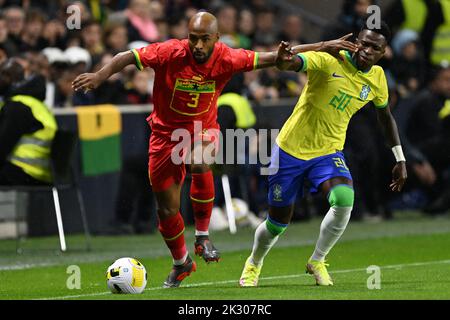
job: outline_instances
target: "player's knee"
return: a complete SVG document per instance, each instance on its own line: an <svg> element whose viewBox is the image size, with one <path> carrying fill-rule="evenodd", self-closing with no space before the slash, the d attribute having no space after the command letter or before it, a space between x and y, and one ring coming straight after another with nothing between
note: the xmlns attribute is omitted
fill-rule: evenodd
<svg viewBox="0 0 450 320"><path fill-rule="evenodd" d="M349 185L341 184L333 187L329 193L328 198L329 204L330 202L331 207L353 207L354 199L354 191L352 187Z"/></svg>
<svg viewBox="0 0 450 320"><path fill-rule="evenodd" d="M270 233L274 236L278 236L284 233L286 230L288 226L288 224L284 224L276 221L272 218L269 216L268 216L265 222L266 224L266 226Z"/></svg>
<svg viewBox="0 0 450 320"><path fill-rule="evenodd" d="M167 207L159 207L157 211L159 219L164 220L171 217L176 215L179 211L179 208Z"/></svg>

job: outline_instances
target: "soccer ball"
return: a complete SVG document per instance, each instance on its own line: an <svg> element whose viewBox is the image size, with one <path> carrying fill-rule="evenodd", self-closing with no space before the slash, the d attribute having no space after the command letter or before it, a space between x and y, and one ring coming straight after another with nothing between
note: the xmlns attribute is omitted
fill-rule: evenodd
<svg viewBox="0 0 450 320"><path fill-rule="evenodd" d="M134 258L125 257L117 260L110 266L108 267L106 276L107 280L107 285L112 293L128 293L135 294L143 292L147 283L147 273L143 264Z"/></svg>

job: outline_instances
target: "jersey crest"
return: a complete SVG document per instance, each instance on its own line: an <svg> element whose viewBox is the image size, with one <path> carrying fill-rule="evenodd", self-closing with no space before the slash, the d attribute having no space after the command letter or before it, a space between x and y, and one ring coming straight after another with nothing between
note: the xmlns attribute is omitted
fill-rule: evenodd
<svg viewBox="0 0 450 320"><path fill-rule="evenodd" d="M363 85L360 93L360 98L361 100L365 100L367 99L369 94L371 91L371 89L369 85Z"/></svg>

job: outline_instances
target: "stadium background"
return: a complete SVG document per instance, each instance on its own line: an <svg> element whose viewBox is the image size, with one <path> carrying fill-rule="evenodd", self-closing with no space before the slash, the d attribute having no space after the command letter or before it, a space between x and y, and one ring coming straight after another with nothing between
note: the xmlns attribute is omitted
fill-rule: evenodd
<svg viewBox="0 0 450 320"><path fill-rule="evenodd" d="M155 231L155 206L146 182L136 177L146 178L146 156L149 131L145 118L151 110L151 98L152 70L140 73L130 67L97 90L86 95L71 91L70 82L81 72L97 70L117 52L174 37L185 37L188 18L199 9L211 10L219 19L223 41L232 46L251 48L258 50L272 50L282 40L289 40L294 44L320 41L344 35L348 31L357 32L362 19L357 12L371 3L380 5L382 15L396 32L386 57L381 62L387 72L391 96L391 102L395 115L405 122L402 134L408 135L408 126L414 126L397 106L414 101L428 85L428 77L434 69L427 56L426 47L418 33L400 33L402 26L395 18L391 6L402 1L287 1L254 0L243 3L239 1L69 1L0 1L0 61L13 56L22 60L29 75L40 74L46 82L46 103L56 115L60 127L80 133L75 165L86 207L90 230L94 234L149 233ZM439 155L447 167L437 171L435 179L419 180L411 169L407 188L401 195L395 196L387 191L393 157L376 125L376 118L369 106L351 122L346 145L346 155L356 183L357 200L352 219L375 221L393 218L392 211L413 209L431 216L448 212L448 196L443 200L436 195L448 193L448 159L444 151ZM305 74L283 73L272 69L248 73L232 82L228 89L249 97L257 119L256 128L279 128L290 113L305 83ZM109 115L98 115L102 127L115 126L112 132L119 137L118 144L108 154L109 167L97 162L103 155L86 151L80 128L80 123L90 107L97 104L112 104L120 124L112 124ZM34 194L29 197L28 236L57 234L50 194ZM242 191L242 181L232 181L234 196L245 199L253 212L262 217L267 209L264 177L259 177L257 167L246 166L245 176L248 183ZM67 233L79 233L82 229L74 192L64 192L61 197L65 229ZM298 203L294 220L306 220L325 213L323 198L309 196ZM65 8L71 4L79 5L82 13L81 30L67 30ZM129 22L137 17L126 10L147 11L147 31L142 34ZM125 184L134 186L133 194L145 193L151 196L133 200L134 207L127 207L121 191ZM448 124L436 116L436 126L443 129L421 132L422 136L437 135L444 140ZM188 222L193 222L187 191L185 187L182 204L182 211ZM18 207L14 197L7 197L2 200L3 208ZM427 210L435 199L441 200L438 207ZM217 206L223 206L219 193ZM408 46L409 52L401 51Z"/></svg>

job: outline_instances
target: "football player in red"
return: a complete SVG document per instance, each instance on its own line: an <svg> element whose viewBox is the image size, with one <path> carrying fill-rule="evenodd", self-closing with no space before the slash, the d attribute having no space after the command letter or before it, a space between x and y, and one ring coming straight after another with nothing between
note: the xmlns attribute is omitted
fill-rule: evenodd
<svg viewBox="0 0 450 320"><path fill-rule="evenodd" d="M149 178L157 200L159 229L173 257L173 267L164 283L164 287L178 287L183 279L196 269L196 264L189 256L184 237L184 221L180 212L180 192L186 172L185 162L173 161L175 146L179 145L180 141L173 141L173 134L178 129L182 129L191 134L189 150L175 153L183 158L196 156L196 147L206 150L213 143L212 156L217 146L217 134L219 127L217 121L217 100L226 84L235 73L249 71L259 68L275 66L277 52L257 52L241 49L233 49L220 42L217 20L211 13L200 12L190 19L188 39L180 40L170 40L159 43L152 43L145 47L120 53L115 56L111 62L95 73L86 73L77 77L72 84L74 89L85 91L95 89L108 78L130 64L135 64L139 70L150 66L155 72L153 99L154 108L147 120L152 130L149 145ZM210 241L208 230L214 199L214 188L213 177L209 164L201 159L190 160L190 170L192 177L190 192L195 222L195 254L200 256L207 262L219 260L220 254ZM341 39L313 44L301 45L291 49L294 53L314 50L326 51L337 56L340 49L355 51L354 44L345 40L349 35ZM201 125L201 129L196 131L194 123Z"/></svg>

